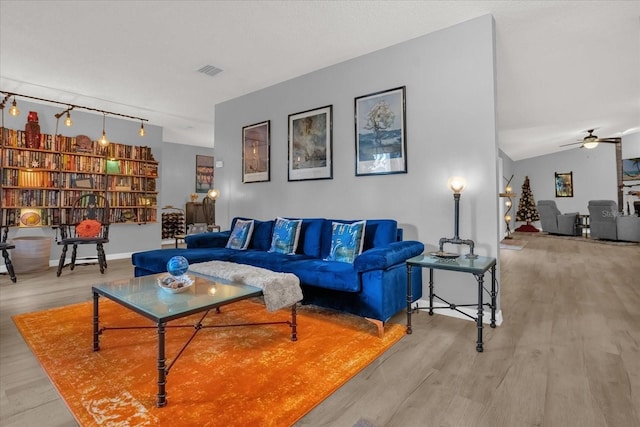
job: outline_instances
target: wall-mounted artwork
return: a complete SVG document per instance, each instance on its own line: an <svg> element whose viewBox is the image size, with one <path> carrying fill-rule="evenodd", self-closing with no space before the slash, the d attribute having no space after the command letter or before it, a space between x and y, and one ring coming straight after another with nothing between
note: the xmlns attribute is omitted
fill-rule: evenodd
<svg viewBox="0 0 640 427"><path fill-rule="evenodd" d="M572 171L567 173L555 173L555 189L556 197L573 197L573 186Z"/></svg>
<svg viewBox="0 0 640 427"><path fill-rule="evenodd" d="M629 159L623 159L622 164L622 177L623 181L630 180L640 180L640 158L633 158Z"/></svg>
<svg viewBox="0 0 640 427"><path fill-rule="evenodd" d="M242 152L243 175L242 180L243 183L264 182L270 180L270 121L266 121L259 123L243 127L242 132L243 143Z"/></svg>
<svg viewBox="0 0 640 427"><path fill-rule="evenodd" d="M323 179L332 179L332 105L289 115L288 130L289 134L288 157L288 181Z"/></svg>
<svg viewBox="0 0 640 427"><path fill-rule="evenodd" d="M356 176L401 173L407 173L406 138L405 86L397 88L374 93L355 98Z"/></svg>
<svg viewBox="0 0 640 427"><path fill-rule="evenodd" d="M209 189L213 189L214 173L214 156L196 155L196 193L207 193Z"/></svg>

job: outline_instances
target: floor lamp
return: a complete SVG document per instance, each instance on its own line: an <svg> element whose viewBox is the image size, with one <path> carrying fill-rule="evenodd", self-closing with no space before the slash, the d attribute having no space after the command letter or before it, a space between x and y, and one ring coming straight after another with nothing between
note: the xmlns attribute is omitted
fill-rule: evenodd
<svg viewBox="0 0 640 427"><path fill-rule="evenodd" d="M508 180L504 178L507 182L504 193L499 193L500 198L506 198L505 205L507 209L504 215L504 220L506 224L507 235L504 239L512 239L511 234L510 225L512 217L511 218L510 212L512 208L512 199L518 195L515 192L514 194L510 185L511 180L513 179L513 174Z"/></svg>

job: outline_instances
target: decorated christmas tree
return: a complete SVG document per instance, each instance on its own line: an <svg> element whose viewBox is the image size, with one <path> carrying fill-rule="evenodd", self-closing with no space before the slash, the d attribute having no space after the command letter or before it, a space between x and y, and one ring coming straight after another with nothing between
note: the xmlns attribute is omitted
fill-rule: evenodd
<svg viewBox="0 0 640 427"><path fill-rule="evenodd" d="M535 232L540 231L531 224L534 221L538 221L540 218L536 205L533 194L530 188L530 184L528 176L526 176L522 188L521 197L519 201L518 209L516 215L516 220L526 222L526 224L522 225L516 229L516 231Z"/></svg>

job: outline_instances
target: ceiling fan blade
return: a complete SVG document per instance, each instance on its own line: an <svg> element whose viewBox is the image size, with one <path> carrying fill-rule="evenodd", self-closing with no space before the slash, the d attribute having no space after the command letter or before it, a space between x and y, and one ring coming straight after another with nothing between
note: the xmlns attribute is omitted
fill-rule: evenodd
<svg viewBox="0 0 640 427"><path fill-rule="evenodd" d="M561 145L559 146L561 147L573 145L582 144L584 143L581 141L577 142L567 144Z"/></svg>
<svg viewBox="0 0 640 427"><path fill-rule="evenodd" d="M600 138L595 142L602 143L617 143L621 142L621 138Z"/></svg>

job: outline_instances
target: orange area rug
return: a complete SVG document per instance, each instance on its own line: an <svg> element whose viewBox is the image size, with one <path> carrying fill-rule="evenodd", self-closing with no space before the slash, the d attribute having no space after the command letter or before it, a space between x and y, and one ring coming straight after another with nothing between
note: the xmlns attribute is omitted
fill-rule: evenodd
<svg viewBox="0 0 640 427"><path fill-rule="evenodd" d="M379 338L374 325L362 318L304 305L298 309L298 341L292 342L288 325L251 326L205 329L200 331L171 369L167 378L167 407L155 407L157 388L157 335L155 329L107 330L100 337L100 351L92 352L92 302L87 302L44 311L13 316L14 322L81 426L288 426L294 423L402 338L405 333L405 325L387 324L383 338ZM204 323L210 324L276 321L290 320L290 309L269 314L260 300L246 300L223 307L222 313L210 313ZM150 321L102 297L100 303L100 326L153 326ZM167 366L193 332L192 328L169 328L166 337ZM199 315L168 323L170 324L192 324Z"/></svg>

